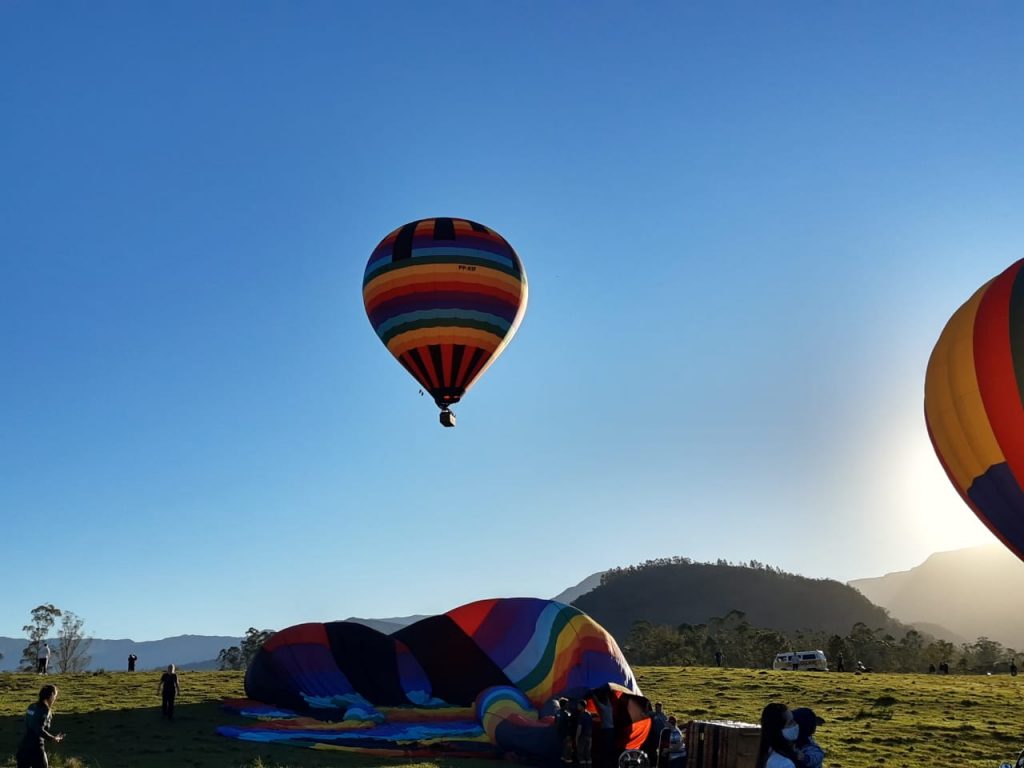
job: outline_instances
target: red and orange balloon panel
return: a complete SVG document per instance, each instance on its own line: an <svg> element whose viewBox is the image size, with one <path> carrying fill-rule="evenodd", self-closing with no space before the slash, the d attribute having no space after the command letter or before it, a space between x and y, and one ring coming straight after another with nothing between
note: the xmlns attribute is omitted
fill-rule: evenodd
<svg viewBox="0 0 1024 768"><path fill-rule="evenodd" d="M517 253L499 233L479 223L459 218L431 218L410 222L387 235L373 251L364 273L363 292L365 308L372 327L391 353L433 398L441 411L441 424L455 426L450 406L458 402L511 340L526 310L528 292L526 276Z"/></svg>
<svg viewBox="0 0 1024 768"><path fill-rule="evenodd" d="M927 369L925 388L925 416L933 446L951 481L971 509L1008 548L1024 561L1024 260L1019 261L980 288L948 321L933 351Z"/></svg>

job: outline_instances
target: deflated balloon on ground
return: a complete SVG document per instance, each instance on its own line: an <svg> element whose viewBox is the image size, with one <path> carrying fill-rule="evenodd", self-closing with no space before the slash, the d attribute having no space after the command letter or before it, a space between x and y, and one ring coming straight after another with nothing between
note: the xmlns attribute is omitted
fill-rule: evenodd
<svg viewBox="0 0 1024 768"><path fill-rule="evenodd" d="M221 727L221 733L238 739L379 754L416 755L436 753L491 756L512 753L526 757L558 757L560 742L551 712L551 701L562 696L575 700L607 695L614 704L616 748L638 747L647 737L651 721L644 715L647 704L615 639L593 620L574 607L553 601L527 598L481 600L385 634L356 622L311 623L294 626L277 633L264 645L246 672L246 699L227 703L230 710L260 719L259 724Z"/></svg>

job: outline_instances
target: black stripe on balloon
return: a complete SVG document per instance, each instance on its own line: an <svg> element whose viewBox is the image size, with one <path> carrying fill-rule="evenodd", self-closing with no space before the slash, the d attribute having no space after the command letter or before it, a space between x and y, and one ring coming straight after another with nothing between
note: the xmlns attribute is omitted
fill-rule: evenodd
<svg viewBox="0 0 1024 768"><path fill-rule="evenodd" d="M428 348L431 359L436 373L436 377L441 387L445 387L445 381L442 357L440 345L436 344L431 344Z"/></svg>
<svg viewBox="0 0 1024 768"><path fill-rule="evenodd" d="M419 353L418 349L414 348L407 353L420 373L415 377L428 391L432 391L433 387L426 366Z"/></svg>
<svg viewBox="0 0 1024 768"><path fill-rule="evenodd" d="M476 347L471 357L468 365L465 374L457 384L458 387L465 388L467 382L479 363L481 357L484 353L483 349Z"/></svg>
<svg viewBox="0 0 1024 768"><path fill-rule="evenodd" d="M424 379L423 377L409 361L409 356L406 354L399 358L399 361L402 365L417 382L426 389L430 388L428 379Z"/></svg>
<svg viewBox="0 0 1024 768"><path fill-rule="evenodd" d="M1024 266L1017 273L1011 291L1009 309L1010 348L1013 363L1020 402L1024 407Z"/></svg>
<svg viewBox="0 0 1024 768"><path fill-rule="evenodd" d="M392 251L392 261L398 261L412 258L412 252L413 236L419 221L409 223L402 227L397 236Z"/></svg>
<svg viewBox="0 0 1024 768"><path fill-rule="evenodd" d="M408 647L430 681L432 695L450 704L465 706L473 704L480 691L492 686L506 686L512 684L501 668L446 614L423 619L396 631L390 636Z"/></svg>
<svg viewBox="0 0 1024 768"><path fill-rule="evenodd" d="M456 386L456 378L460 370L465 351L465 345L458 344L453 346L452 364L449 378L445 383L446 387L453 388Z"/></svg>
<svg viewBox="0 0 1024 768"><path fill-rule="evenodd" d="M433 240L456 240L454 221L450 218L440 218L435 219Z"/></svg>
<svg viewBox="0 0 1024 768"><path fill-rule="evenodd" d="M487 227L475 222L467 220L473 230L477 232L484 233L489 233Z"/></svg>
<svg viewBox="0 0 1024 768"><path fill-rule="evenodd" d="M331 622L323 625L326 632L331 653L337 667L346 677L356 692L375 704L395 706L407 705L409 701L404 692L399 674L397 643L393 638L369 627L353 622Z"/></svg>

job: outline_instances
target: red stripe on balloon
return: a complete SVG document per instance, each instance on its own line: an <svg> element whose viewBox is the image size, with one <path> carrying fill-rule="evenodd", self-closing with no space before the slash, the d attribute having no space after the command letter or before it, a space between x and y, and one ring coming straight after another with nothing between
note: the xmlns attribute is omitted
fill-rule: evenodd
<svg viewBox="0 0 1024 768"><path fill-rule="evenodd" d="M1015 279L1021 267L1019 261L994 279L980 302L974 325L974 361L981 395L989 422L1009 467L1019 485L1024 486L1024 415L1017 383L1010 336L1010 300Z"/></svg>
<svg viewBox="0 0 1024 768"><path fill-rule="evenodd" d="M444 344L440 346L441 351L442 365L443 369L442 376L442 386L450 388L453 377L452 366L453 344Z"/></svg>
<svg viewBox="0 0 1024 768"><path fill-rule="evenodd" d="M429 391L431 388L430 382L426 377L425 373L416 363L409 352L405 352L399 357L399 361L424 389Z"/></svg>

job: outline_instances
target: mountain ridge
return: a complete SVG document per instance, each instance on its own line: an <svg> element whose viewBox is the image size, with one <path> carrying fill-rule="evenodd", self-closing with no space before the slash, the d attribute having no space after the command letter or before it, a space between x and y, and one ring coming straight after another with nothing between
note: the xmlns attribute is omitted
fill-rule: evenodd
<svg viewBox="0 0 1024 768"><path fill-rule="evenodd" d="M183 669L197 668L208 669L212 659L214 664L220 650L241 643L241 637L183 634L152 641L134 641L130 639L93 639L88 652L91 659L87 671L127 669L127 656L133 652L138 658L137 667L139 671L163 668L172 663ZM13 671L18 668L23 650L28 642L26 638L0 637L0 653L4 654L0 662L0 671Z"/></svg>
<svg viewBox="0 0 1024 768"><path fill-rule="evenodd" d="M883 576L851 580L848 584L904 622L916 624L939 624L954 634L972 641L982 635L1013 648L1024 648L1024 618L1016 608L1014 596L1024 594L1024 564L999 543L931 554L922 563L907 570L891 572Z"/></svg>

